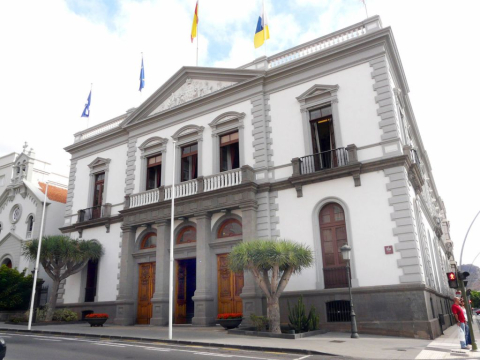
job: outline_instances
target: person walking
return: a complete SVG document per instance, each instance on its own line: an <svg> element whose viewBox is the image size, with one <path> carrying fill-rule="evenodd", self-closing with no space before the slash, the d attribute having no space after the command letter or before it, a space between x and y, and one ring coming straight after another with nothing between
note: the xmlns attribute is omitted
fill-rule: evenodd
<svg viewBox="0 0 480 360"><path fill-rule="evenodd" d="M460 298L456 297L454 299L454 303L452 306L452 312L457 322L457 326L463 331L464 335L465 335L465 317L463 311L463 310L460 306ZM466 346L466 337L467 336L463 336L463 340L461 336L460 341L461 350L462 349L466 350L470 349Z"/></svg>
<svg viewBox="0 0 480 360"><path fill-rule="evenodd" d="M472 342L471 343L471 338L469 328L467 321L467 311L465 307L465 303L463 298L461 298L460 301L460 306L462 309L464 314L465 322L465 338L467 347L471 348Z"/></svg>

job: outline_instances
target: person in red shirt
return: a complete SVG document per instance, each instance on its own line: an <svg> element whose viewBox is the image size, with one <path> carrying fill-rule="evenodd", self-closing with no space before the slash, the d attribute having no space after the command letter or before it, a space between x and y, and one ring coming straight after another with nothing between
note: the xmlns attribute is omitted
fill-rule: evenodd
<svg viewBox="0 0 480 360"><path fill-rule="evenodd" d="M464 334L466 329L465 324L466 320L464 315L463 310L460 306L460 299L457 297L454 298L454 303L452 306L452 312L457 322L457 326L458 326L463 330ZM461 349L469 350L467 349L469 349L466 344L464 339L463 338L464 341L460 341Z"/></svg>

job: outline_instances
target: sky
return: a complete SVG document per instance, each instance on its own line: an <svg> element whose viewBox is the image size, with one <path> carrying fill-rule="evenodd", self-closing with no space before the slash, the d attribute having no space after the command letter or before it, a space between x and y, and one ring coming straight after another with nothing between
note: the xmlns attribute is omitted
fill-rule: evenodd
<svg viewBox="0 0 480 360"><path fill-rule="evenodd" d="M25 141L35 150L38 158L52 163L55 171L68 175L69 155L62 149L73 143L74 133L117 116L145 100L182 66L194 66L196 62L196 44L190 42L190 32L196 0L1 0L0 8L0 156L13 152L21 152ZM392 28L410 89L410 99L432 167L437 188L446 206L457 262L467 229L480 208L480 181L479 150L475 144L479 141L480 121L478 113L480 74L477 28L480 0L366 0L368 16L380 15L384 27ZM199 7L199 66L224 67L237 67L265 54L265 48L253 49L253 36L261 6L261 0L201 0ZM271 55L366 19L366 12L362 0L265 0L271 39L267 41L266 54ZM463 263L469 263L480 251L480 216L472 227L466 242ZM90 120L80 117L91 86L93 86ZM144 57L146 85L142 93L138 91L140 67L142 52ZM480 266L480 255L475 263Z"/></svg>

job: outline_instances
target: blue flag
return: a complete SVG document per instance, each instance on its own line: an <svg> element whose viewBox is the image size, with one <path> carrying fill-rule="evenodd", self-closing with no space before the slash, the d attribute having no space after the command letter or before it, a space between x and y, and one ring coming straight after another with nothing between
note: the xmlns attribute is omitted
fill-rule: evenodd
<svg viewBox="0 0 480 360"><path fill-rule="evenodd" d="M90 113L90 109L91 97L91 90L90 92L87 100L87 104L86 102L84 110L81 116L82 117L86 117L88 118Z"/></svg>
<svg viewBox="0 0 480 360"><path fill-rule="evenodd" d="M141 92L145 85L145 75L144 71L143 56L142 57L141 69L140 76L140 82L139 91Z"/></svg>

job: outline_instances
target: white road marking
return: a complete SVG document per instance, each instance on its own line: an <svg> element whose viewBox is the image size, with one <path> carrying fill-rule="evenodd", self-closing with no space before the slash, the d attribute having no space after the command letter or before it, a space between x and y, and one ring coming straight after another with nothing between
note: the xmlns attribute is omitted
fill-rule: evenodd
<svg viewBox="0 0 480 360"><path fill-rule="evenodd" d="M107 343L98 342L97 344L96 342L96 345L107 346L117 347L121 347L123 348L127 346L121 344Z"/></svg>
<svg viewBox="0 0 480 360"><path fill-rule="evenodd" d="M293 360L300 360L305 359L311 356L312 355L308 355L304 356Z"/></svg>
<svg viewBox="0 0 480 360"><path fill-rule="evenodd" d="M51 339L39 338L34 338L35 340L44 341L59 342L62 340Z"/></svg>

